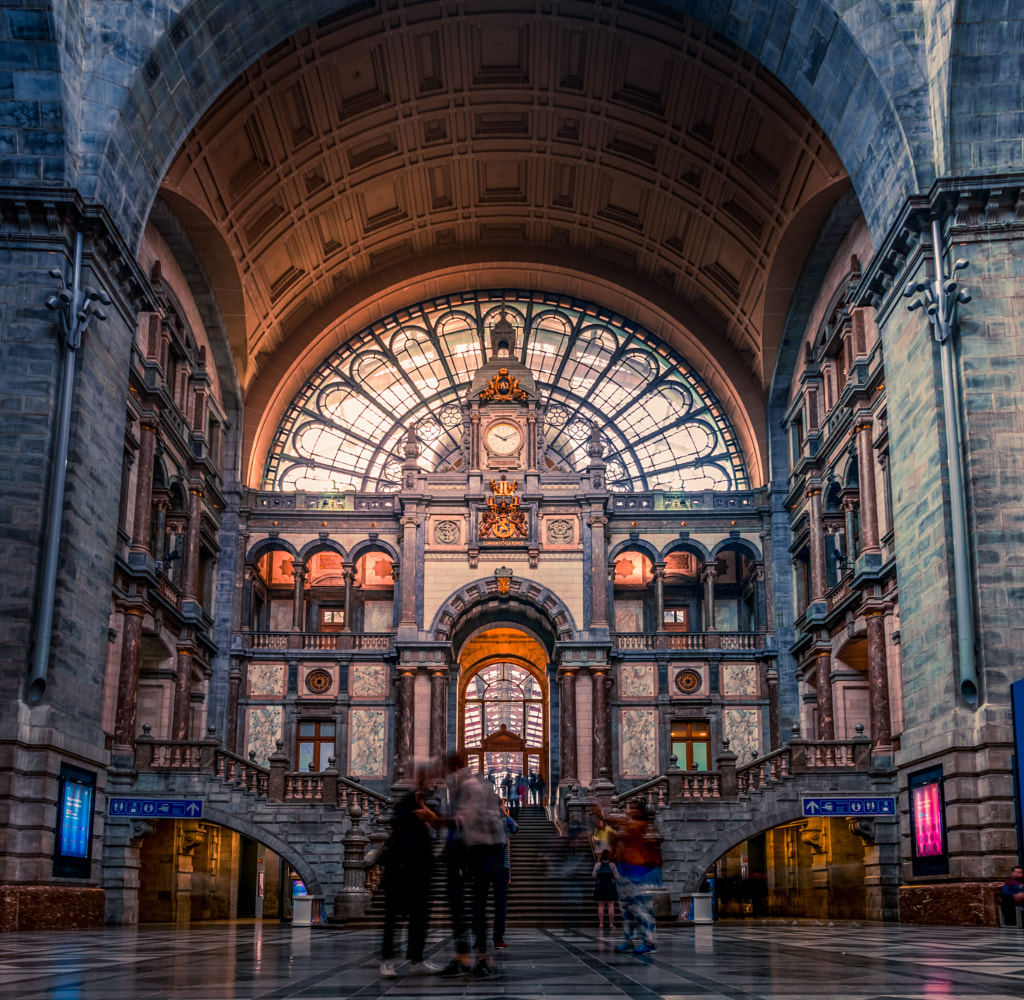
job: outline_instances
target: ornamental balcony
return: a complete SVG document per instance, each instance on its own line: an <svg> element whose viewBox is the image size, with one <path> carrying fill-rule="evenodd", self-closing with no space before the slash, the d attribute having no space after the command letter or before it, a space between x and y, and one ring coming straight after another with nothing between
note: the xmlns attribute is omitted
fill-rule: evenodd
<svg viewBox="0 0 1024 1000"><path fill-rule="evenodd" d="M617 650L625 652L633 651L656 650L694 651L714 649L723 650L760 650L766 648L766 632L716 632L613 633L613 647Z"/></svg>
<svg viewBox="0 0 1024 1000"><path fill-rule="evenodd" d="M392 633L312 632L286 631L264 632L244 632L236 633L236 639L247 652L259 652L279 650L301 650L308 653L346 651L372 651L386 653L393 652L394 637Z"/></svg>

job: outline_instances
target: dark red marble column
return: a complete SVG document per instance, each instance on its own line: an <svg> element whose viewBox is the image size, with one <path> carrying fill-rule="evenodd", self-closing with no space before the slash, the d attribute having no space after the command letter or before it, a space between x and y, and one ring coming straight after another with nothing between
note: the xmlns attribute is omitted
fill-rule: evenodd
<svg viewBox="0 0 1024 1000"><path fill-rule="evenodd" d="M871 733L872 746L877 749L891 752L892 744L889 685L888 680L886 646L884 627L884 614L882 610L874 609L866 611L867 650L870 697Z"/></svg>
<svg viewBox="0 0 1024 1000"><path fill-rule="evenodd" d="M306 573L306 569L297 559L293 564L293 611L292 630L299 632L304 631L304 588Z"/></svg>
<svg viewBox="0 0 1024 1000"><path fill-rule="evenodd" d="M862 553L879 553L880 549L874 471L874 461L872 441L872 420L868 414L862 418L858 416L856 435L858 459L858 486L860 498L861 548Z"/></svg>
<svg viewBox="0 0 1024 1000"><path fill-rule="evenodd" d="M665 566L663 562L654 563L652 572L655 588L655 631L659 632L664 631L664 581L666 573Z"/></svg>
<svg viewBox="0 0 1024 1000"><path fill-rule="evenodd" d="M609 519L599 514L589 518L587 523L591 529L591 561L592 571L591 626L608 627L608 608L607 563L605 535L605 528Z"/></svg>
<svg viewBox="0 0 1024 1000"><path fill-rule="evenodd" d="M355 567L353 563L343 562L343 576L345 589L344 596L344 629L348 631L352 631L352 590L355 577ZM398 583L397 576L393 576L393 580L396 586Z"/></svg>
<svg viewBox="0 0 1024 1000"><path fill-rule="evenodd" d="M576 697L576 684L577 674L576 670L562 667L559 675L560 689L559 705L560 723L559 743L560 749L560 782L577 782L578 776Z"/></svg>
<svg viewBox="0 0 1024 1000"><path fill-rule="evenodd" d="M829 651L819 651L816 655L816 688L818 716L818 739L823 740L835 740L834 711L831 678L831 656Z"/></svg>
<svg viewBox="0 0 1024 1000"><path fill-rule="evenodd" d="M394 754L395 773L394 780L399 781L398 769L403 771L402 783L412 782L413 735L415 722L414 691L415 669L408 666L400 666L398 672L396 687Z"/></svg>
<svg viewBox="0 0 1024 1000"><path fill-rule="evenodd" d="M769 729L770 749L775 750L781 746L781 737L779 723L778 684L778 673L774 666L769 666L765 674L765 679L769 704Z"/></svg>
<svg viewBox="0 0 1024 1000"><path fill-rule="evenodd" d="M810 489L807 494L809 501L810 568L811 574L811 601L815 602L824 600L826 578L824 537L821 516L821 493L819 489Z"/></svg>
<svg viewBox="0 0 1024 1000"><path fill-rule="evenodd" d="M229 676L229 686L227 712L227 739L226 746L231 752L240 753L241 749L238 745L238 715L240 691L243 677L241 667L237 659L235 659Z"/></svg>
<svg viewBox="0 0 1024 1000"><path fill-rule="evenodd" d="M188 505L188 520L183 558L183 576L182 587L185 599L196 601L198 596L199 542L201 522L201 491L194 487L189 490Z"/></svg>
<svg viewBox="0 0 1024 1000"><path fill-rule="evenodd" d="M180 649L177 652L177 666L175 680L172 732L171 737L176 740L189 740L189 730L191 695L191 682L192 654L190 650Z"/></svg>
<svg viewBox="0 0 1024 1000"><path fill-rule="evenodd" d="M123 617L122 640L114 737L116 747L129 750L134 744L137 726L137 694L141 647L143 612L136 608L125 608Z"/></svg>
<svg viewBox="0 0 1024 1000"><path fill-rule="evenodd" d="M593 742L593 780L600 779L601 768L606 768L610 778L612 769L611 721L609 712L608 693L609 678L606 666L591 666L592 688Z"/></svg>
<svg viewBox="0 0 1024 1000"><path fill-rule="evenodd" d="M701 577L704 587L704 631L709 632L716 631L715 600L715 582L717 575L717 569L715 563L708 563L703 567Z"/></svg>
<svg viewBox="0 0 1024 1000"><path fill-rule="evenodd" d="M140 427L140 439L131 548L133 552L150 553L150 533L152 494L156 432L156 423L154 419L147 417L142 420ZM157 541L162 546L162 538Z"/></svg>
<svg viewBox="0 0 1024 1000"><path fill-rule="evenodd" d="M417 535L421 517L416 514L409 514L401 517L402 535L402 566L404 570L400 589L401 601L400 625L415 627L417 623L416 616L415 568L417 564Z"/></svg>
<svg viewBox="0 0 1024 1000"><path fill-rule="evenodd" d="M438 669L431 672L430 677L430 708L429 753L432 761L439 762L443 760L447 747L447 729L446 725L447 711L447 669Z"/></svg>

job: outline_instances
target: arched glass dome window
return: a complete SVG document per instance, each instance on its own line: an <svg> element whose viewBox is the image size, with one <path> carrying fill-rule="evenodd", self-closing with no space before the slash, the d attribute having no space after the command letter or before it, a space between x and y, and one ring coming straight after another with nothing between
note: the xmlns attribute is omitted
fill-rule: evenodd
<svg viewBox="0 0 1024 1000"><path fill-rule="evenodd" d="M536 292L484 291L432 300L394 314L353 337L321 365L298 394L278 427L264 467L263 490L397 492L401 479L401 444L406 428L414 426L423 445L419 463L427 471L459 471L462 462L463 416L461 405L476 370L487 360L490 329L503 311L516 330L518 359L533 371L545 409L545 471L581 472L588 465L587 445L595 425L604 439L607 487L614 492L748 489L749 482L744 459L728 416L701 377L668 345L631 321L592 304Z"/></svg>
<svg viewBox="0 0 1024 1000"><path fill-rule="evenodd" d="M481 746L485 738L499 731L503 724L509 732L523 738L527 746L538 747L543 744L543 693L539 683L529 671L516 663L500 662L486 666L471 678L466 690L464 705L464 745L468 748Z"/></svg>

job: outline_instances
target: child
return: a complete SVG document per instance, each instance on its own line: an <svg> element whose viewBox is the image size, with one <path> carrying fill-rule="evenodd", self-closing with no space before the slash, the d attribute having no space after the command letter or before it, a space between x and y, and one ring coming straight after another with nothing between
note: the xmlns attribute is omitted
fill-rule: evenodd
<svg viewBox="0 0 1024 1000"><path fill-rule="evenodd" d="M610 851L604 850L600 856L600 860L594 865L592 876L596 881L594 899L598 905L598 912L599 928L604 928L604 916L607 911L608 930L614 931L614 916L615 906L618 896L615 881L619 877L616 865L610 861Z"/></svg>

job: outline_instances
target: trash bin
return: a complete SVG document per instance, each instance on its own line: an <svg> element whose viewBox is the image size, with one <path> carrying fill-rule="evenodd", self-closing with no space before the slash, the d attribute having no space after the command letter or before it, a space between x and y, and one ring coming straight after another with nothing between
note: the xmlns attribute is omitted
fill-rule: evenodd
<svg viewBox="0 0 1024 1000"><path fill-rule="evenodd" d="M306 926L324 922L323 907L324 896L295 896L292 901L293 905L293 926Z"/></svg>
<svg viewBox="0 0 1024 1000"><path fill-rule="evenodd" d="M692 922L696 924L709 924L714 922L713 907L713 893L709 892L692 893L692 911L693 913Z"/></svg>

